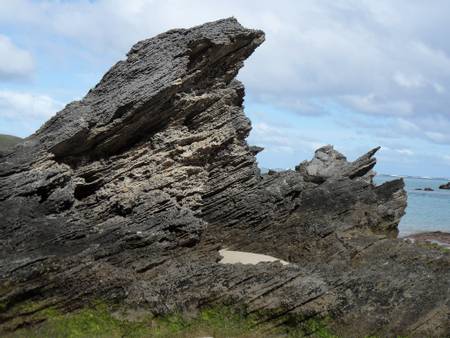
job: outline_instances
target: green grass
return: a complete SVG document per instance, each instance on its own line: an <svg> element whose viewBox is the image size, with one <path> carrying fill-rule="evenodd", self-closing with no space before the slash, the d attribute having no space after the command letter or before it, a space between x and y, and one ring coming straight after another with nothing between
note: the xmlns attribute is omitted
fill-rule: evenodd
<svg viewBox="0 0 450 338"><path fill-rule="evenodd" d="M97 337L145 337L146 329L141 323L135 323L123 321L116 319L108 312L106 307L102 306L98 306L94 308L84 309L74 313L64 315L53 309L47 309L42 313L47 319L43 324L33 327L20 329L12 333L4 335L5 337L18 338L37 338L46 337L57 338L61 337L68 338Z"/></svg>
<svg viewBox="0 0 450 338"><path fill-rule="evenodd" d="M12 147L16 144L20 142L22 139L18 137L10 135L8 135L0 134L0 152L8 149Z"/></svg>
<svg viewBox="0 0 450 338"><path fill-rule="evenodd" d="M274 327L273 324L261 323L256 315L247 315L243 312L237 311L227 307L220 307L205 309L201 311L194 317L189 318L180 314L174 314L162 317L153 317L149 315L140 316L138 320L126 320L126 311L119 312L104 304L99 304L68 314L63 314L53 309L47 309L39 312L40 321L45 315L46 321L31 327L22 328L1 337L8 338L76 338L93 337L104 338L126 337L189 338L200 337L229 338L286 337L304 337L333 338L338 337L330 332L322 321L312 319L304 321L299 320L293 322L291 317L285 325Z"/></svg>
<svg viewBox="0 0 450 338"><path fill-rule="evenodd" d="M418 246L428 249L435 250L439 251L443 253L450 253L450 248L446 247L442 245L436 244L438 243L434 243L427 241L419 241L417 242L416 242Z"/></svg>

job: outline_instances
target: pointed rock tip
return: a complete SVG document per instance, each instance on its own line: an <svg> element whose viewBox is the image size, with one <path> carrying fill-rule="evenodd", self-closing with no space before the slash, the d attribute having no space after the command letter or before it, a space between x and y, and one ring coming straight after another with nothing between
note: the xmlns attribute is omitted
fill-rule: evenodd
<svg viewBox="0 0 450 338"><path fill-rule="evenodd" d="M371 157L381 149L381 146L378 146L370 150L367 154L370 158Z"/></svg>

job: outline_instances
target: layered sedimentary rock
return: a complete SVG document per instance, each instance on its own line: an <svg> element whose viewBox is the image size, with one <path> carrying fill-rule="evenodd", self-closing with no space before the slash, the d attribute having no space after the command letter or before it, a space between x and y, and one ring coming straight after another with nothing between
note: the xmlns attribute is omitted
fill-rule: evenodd
<svg viewBox="0 0 450 338"><path fill-rule="evenodd" d="M50 306L70 311L93 299L103 299L144 309L156 314L179 310L188 311L211 304L226 303L267 314L266 320L275 322L293 313L300 318L330 317L334 328L344 334L360 335L373 334L444 335L449 333L450 281L450 259L448 254L421 248L393 237L406 205L406 196L401 179L377 186L372 183L375 148L352 163L330 146L319 149L312 161L301 163L295 170L261 175L254 157L262 148L247 145L246 139L252 127L243 112L244 86L235 78L244 61L264 40L263 32L244 28L234 19L225 19L189 29L177 29L137 43L128 54L126 60L118 62L82 100L71 103L0 161L0 330L12 329L34 318L33 314ZM291 263L261 263L257 265L220 264L220 247L271 255ZM39 304L32 309L22 304Z"/></svg>

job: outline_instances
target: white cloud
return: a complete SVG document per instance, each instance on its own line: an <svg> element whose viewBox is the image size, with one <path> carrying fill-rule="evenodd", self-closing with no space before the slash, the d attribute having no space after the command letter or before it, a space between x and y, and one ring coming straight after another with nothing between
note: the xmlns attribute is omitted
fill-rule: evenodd
<svg viewBox="0 0 450 338"><path fill-rule="evenodd" d="M450 141L450 137L448 134L440 133L442 132L430 131L426 131L425 134L429 139L437 143L445 143L449 141Z"/></svg>
<svg viewBox="0 0 450 338"><path fill-rule="evenodd" d="M403 155L412 156L416 153L410 149L406 149L406 148L404 149L396 149L395 151L400 154Z"/></svg>
<svg viewBox="0 0 450 338"><path fill-rule="evenodd" d="M28 51L21 49L13 44L11 40L7 37L0 34L0 80L5 80L17 78L25 78L30 76L34 69L34 63L33 59L31 55Z"/></svg>
<svg viewBox="0 0 450 338"><path fill-rule="evenodd" d="M375 94L371 93L371 94L364 96L351 95L342 97L341 102L360 112L369 113L367 114L384 115L394 116L397 115L411 115L413 111L413 107L411 103L405 100L396 100L390 101L389 99L377 97Z"/></svg>
<svg viewBox="0 0 450 338"><path fill-rule="evenodd" d="M0 90L0 118L15 119L41 119L45 120L53 115L62 108L62 104L47 96L14 91Z"/></svg>
<svg viewBox="0 0 450 338"><path fill-rule="evenodd" d="M450 164L450 155L444 155L443 154L442 159Z"/></svg>
<svg viewBox="0 0 450 338"><path fill-rule="evenodd" d="M420 131L420 127L418 126L414 123L405 119L400 118L398 119L397 120L397 125L396 125L399 129L399 130L404 132L405 133L417 133Z"/></svg>
<svg viewBox="0 0 450 338"><path fill-rule="evenodd" d="M441 84L437 83L433 83L433 86L435 90L438 94L443 94L447 91L446 90Z"/></svg>
<svg viewBox="0 0 450 338"><path fill-rule="evenodd" d="M281 152L293 154L297 150L301 150L311 152L324 145L326 145L313 138L304 135L303 131L287 126L280 125L276 126L272 126L263 121L254 124L250 140L254 143L263 146L267 152Z"/></svg>

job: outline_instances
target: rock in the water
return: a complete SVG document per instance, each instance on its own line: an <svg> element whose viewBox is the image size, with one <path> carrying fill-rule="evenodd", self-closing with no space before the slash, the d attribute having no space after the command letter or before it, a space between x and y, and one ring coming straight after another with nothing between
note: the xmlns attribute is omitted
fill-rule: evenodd
<svg viewBox="0 0 450 338"><path fill-rule="evenodd" d="M424 187L426 188L417 188L413 190L420 191L426 191L430 192L435 190L429 187Z"/></svg>
<svg viewBox="0 0 450 338"><path fill-rule="evenodd" d="M440 185L439 188L440 189L449 190L450 188L450 182L448 182L448 183Z"/></svg>
<svg viewBox="0 0 450 338"><path fill-rule="evenodd" d="M82 100L71 103L0 161L0 332L35 321L35 313L50 306L70 311L93 299L101 298L158 313L190 309L215 303L245 304L248 310L268 314L266 321L276 320L288 315L311 318L329 316L334 328L345 335L387 335L436 336L449 334L449 301L450 259L448 255L424 249L388 236L395 232L406 207L406 196L402 179L375 186L372 181L376 148L352 163L330 146L319 149L311 162L304 162L295 170L261 175L254 156L261 148L248 146L246 139L252 127L243 110L244 87L235 77L243 62L264 40L263 32L244 28L234 19L225 19L189 29L172 30L136 44L130 51L126 60L118 62ZM220 248L268 255L290 263L221 264ZM32 313L25 305L35 303Z"/></svg>

